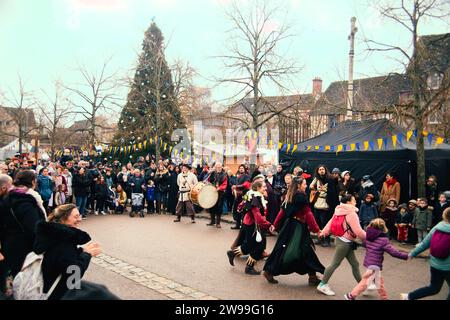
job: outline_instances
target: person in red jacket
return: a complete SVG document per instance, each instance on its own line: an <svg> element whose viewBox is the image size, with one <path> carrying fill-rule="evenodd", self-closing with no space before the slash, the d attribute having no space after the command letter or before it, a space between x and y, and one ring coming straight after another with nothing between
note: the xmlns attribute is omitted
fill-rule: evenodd
<svg viewBox="0 0 450 320"><path fill-rule="evenodd" d="M210 183L215 186L218 192L218 200L215 206L209 210L211 220L208 226L212 226L216 225L217 228L221 228L220 221L221 223L221 216L223 212L223 208L225 193L227 186L228 180L227 173L223 169L222 163L217 162L215 165L214 170L209 176L207 180Z"/></svg>
<svg viewBox="0 0 450 320"><path fill-rule="evenodd" d="M314 245L310 235L310 231L319 234L320 230L311 211L306 193L307 184L305 178L298 176L293 178L292 182L288 190L285 203L281 209L274 223L275 230L281 230L274 248L265 265L263 274L269 283L279 283L273 277L280 274L287 275L295 272L301 275L309 274L309 285L317 286L321 280L317 277L316 272L323 274L325 268L320 262L316 255Z"/></svg>
<svg viewBox="0 0 450 320"><path fill-rule="evenodd" d="M233 250L226 251L230 264L234 267L234 259L236 256L249 255L246 263L245 272L246 274L255 275L259 275L261 271L256 271L254 268L257 262L263 258L263 253L266 247L266 238L264 232L266 229L273 233L274 229L271 223L266 220L265 216L265 212L267 209L267 201L265 200L266 186L265 182L258 179L258 180L252 183L252 190L246 194L246 204L247 208L245 211L242 230L242 241L241 245Z"/></svg>

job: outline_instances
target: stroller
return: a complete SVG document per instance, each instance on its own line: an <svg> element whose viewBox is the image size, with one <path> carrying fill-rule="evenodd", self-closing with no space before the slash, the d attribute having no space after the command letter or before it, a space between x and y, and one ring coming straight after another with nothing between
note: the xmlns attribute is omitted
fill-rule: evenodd
<svg viewBox="0 0 450 320"><path fill-rule="evenodd" d="M144 194L142 193L132 193L132 197L131 201L132 205L132 210L130 214L130 217L134 217L136 213L137 214L141 216L141 218L144 218L143 206Z"/></svg>
<svg viewBox="0 0 450 320"><path fill-rule="evenodd" d="M105 202L105 208L107 208L107 210L114 211L115 211L116 207L116 202L117 194L114 188L109 187L108 189L108 193L107 198Z"/></svg>

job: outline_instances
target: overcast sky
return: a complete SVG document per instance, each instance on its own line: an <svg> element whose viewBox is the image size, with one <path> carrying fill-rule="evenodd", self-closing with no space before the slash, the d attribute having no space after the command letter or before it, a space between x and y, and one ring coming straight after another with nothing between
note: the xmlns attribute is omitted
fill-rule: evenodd
<svg viewBox="0 0 450 320"><path fill-rule="evenodd" d="M210 78L221 74L223 69L220 61L210 57L224 53L224 44L228 38L227 30L230 26L224 15L224 9L230 4L227 0L12 0L0 0L0 90L6 92L7 88L16 86L19 71L29 88L36 91L40 89L51 90L53 79L59 79L68 83L80 82L79 76L72 69L79 63L83 63L93 69L97 68L104 58L112 55L111 70L128 71L135 65L145 31L154 19L170 43L165 54L169 63L178 57L189 62L202 75L195 80L198 86L211 86ZM292 92L311 92L311 80L318 75L324 80L324 90L332 81L343 80L347 75L349 43L347 39L350 31L350 18L356 15L358 28L356 48L355 78L380 75L398 68L398 63L383 54L366 55L362 41L364 36L386 42L406 46L409 42L408 34L402 28L382 19L370 4L376 1L356 0L280 0L289 22L293 24L292 32L296 34L279 49L288 56L295 59L304 67L295 79ZM420 34L436 34L449 32L449 24L426 22L420 30ZM286 16L282 14L271 22L274 27L283 23ZM218 99L224 97L224 93L216 89L213 96ZM239 0L240 6L247 7L252 0Z"/></svg>

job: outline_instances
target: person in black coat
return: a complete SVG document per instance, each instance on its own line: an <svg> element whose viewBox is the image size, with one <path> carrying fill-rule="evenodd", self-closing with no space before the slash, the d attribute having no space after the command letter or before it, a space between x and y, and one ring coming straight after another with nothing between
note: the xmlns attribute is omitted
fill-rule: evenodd
<svg viewBox="0 0 450 320"><path fill-rule="evenodd" d="M166 210L167 208L167 204L168 192L170 188L170 176L168 171L161 162L156 172L154 180L155 182L155 188L156 192L155 193L157 207L155 211L159 214L161 213L161 209Z"/></svg>
<svg viewBox="0 0 450 320"><path fill-rule="evenodd" d="M46 294L61 274L61 277L53 292L49 295L49 300L59 300L72 289L75 294L80 288L76 282L71 280L75 275L79 275L79 279L75 279L80 281L89 266L91 258L96 256L101 253L100 245L93 243L88 243L92 240L87 233L78 228L81 221L81 215L74 204L66 204L58 207L49 217L47 222L43 221L38 223L36 227L36 238L33 249L36 254L44 254L42 269L44 284L44 291ZM83 289L83 281L79 284ZM79 248L82 245L86 246Z"/></svg>
<svg viewBox="0 0 450 320"><path fill-rule="evenodd" d="M83 218L86 218L86 213L85 213L87 202L88 196L90 192L90 188L91 182L86 173L83 167L78 170L78 172L73 176L72 187L78 209Z"/></svg>
<svg viewBox="0 0 450 320"><path fill-rule="evenodd" d="M95 214L101 214L106 215L105 210L105 204L107 200L108 196L108 187L103 176L100 176L95 187L95 191L96 209L97 213Z"/></svg>
<svg viewBox="0 0 450 320"><path fill-rule="evenodd" d="M3 199L1 210L3 228L2 245L2 253L4 256L4 268L6 277L14 278L21 269L27 255L32 251L35 238L35 229L37 222L46 220L46 214L41 197L37 192L32 189L36 186L36 177L34 172L30 170L18 171L14 183L14 187L9 193L7 197Z"/></svg>
<svg viewBox="0 0 450 320"><path fill-rule="evenodd" d="M178 202L178 195L179 189L177 181L178 175L180 173L179 166L175 167L174 165L170 165L169 168L170 180L169 184L170 186L168 196L168 212L175 216L176 212L176 206Z"/></svg>

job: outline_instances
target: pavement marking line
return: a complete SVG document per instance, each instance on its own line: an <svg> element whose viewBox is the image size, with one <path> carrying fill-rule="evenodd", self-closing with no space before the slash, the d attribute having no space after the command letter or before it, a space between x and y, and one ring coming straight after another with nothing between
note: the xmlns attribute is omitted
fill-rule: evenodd
<svg viewBox="0 0 450 320"><path fill-rule="evenodd" d="M98 266L111 271L140 285L156 292L162 294L170 299L179 300L206 300L204 299L213 300L219 300L219 298L214 297L198 290L151 272L145 270L136 266L131 265L119 259L107 255L103 253L96 257L91 259L91 262Z"/></svg>

